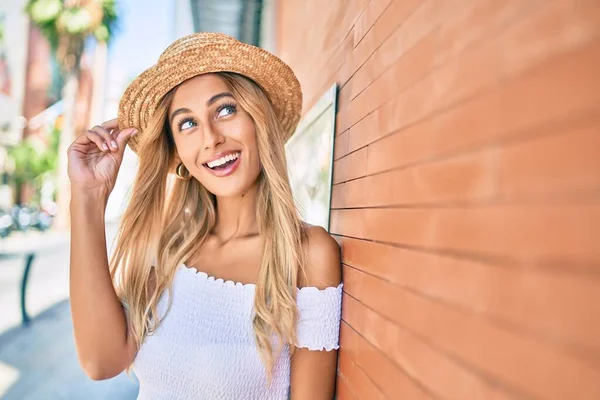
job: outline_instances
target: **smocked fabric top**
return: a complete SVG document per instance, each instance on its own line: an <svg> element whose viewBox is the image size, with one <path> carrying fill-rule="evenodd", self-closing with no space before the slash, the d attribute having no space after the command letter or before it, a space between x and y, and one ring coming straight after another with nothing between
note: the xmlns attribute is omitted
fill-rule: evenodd
<svg viewBox="0 0 600 400"><path fill-rule="evenodd" d="M146 338L134 360L134 371L140 383L138 400L187 399L261 399L287 399L290 381L290 363L289 348L285 345L275 363L271 382L269 386L264 366L260 359L252 328L253 306L256 286L252 284L244 284L216 279L194 269L181 264L175 275L172 291L165 293L158 303L158 313L163 319L157 330ZM298 288L296 296L299 317L296 328L298 347L313 350L331 350L339 348L339 330L341 314L342 285L321 290L314 287ZM168 296L172 296L172 306L167 314Z"/></svg>

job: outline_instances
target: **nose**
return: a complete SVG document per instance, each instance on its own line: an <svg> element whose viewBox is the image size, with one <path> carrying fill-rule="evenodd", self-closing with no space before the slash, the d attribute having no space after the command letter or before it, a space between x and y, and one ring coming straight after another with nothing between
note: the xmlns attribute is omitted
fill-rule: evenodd
<svg viewBox="0 0 600 400"><path fill-rule="evenodd" d="M209 150L216 147L224 142L224 135L211 123L207 123L205 128L203 131L203 144L205 150Z"/></svg>

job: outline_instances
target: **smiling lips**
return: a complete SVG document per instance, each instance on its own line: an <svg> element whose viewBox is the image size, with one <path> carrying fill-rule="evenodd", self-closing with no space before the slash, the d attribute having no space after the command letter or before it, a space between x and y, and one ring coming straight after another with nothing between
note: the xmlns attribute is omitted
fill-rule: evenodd
<svg viewBox="0 0 600 400"><path fill-rule="evenodd" d="M239 157L240 153L241 152L234 152L221 157L217 159L212 160L206 163L207 166L212 169L219 167L227 163L228 162L234 161Z"/></svg>
<svg viewBox="0 0 600 400"><path fill-rule="evenodd" d="M215 176L222 177L230 175L236 170L240 162L241 151L236 151L224 155L220 157L207 162L202 165Z"/></svg>

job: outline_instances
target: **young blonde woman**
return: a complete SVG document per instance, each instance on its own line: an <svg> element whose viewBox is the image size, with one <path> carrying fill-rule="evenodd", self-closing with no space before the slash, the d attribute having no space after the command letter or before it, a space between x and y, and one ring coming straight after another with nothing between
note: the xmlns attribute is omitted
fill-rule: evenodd
<svg viewBox="0 0 600 400"><path fill-rule="evenodd" d="M72 188L71 305L78 356L85 371L92 379L107 379L132 368L140 382L139 399L326 399L334 398L342 287L338 244L322 228L305 225L299 218L288 182L284 146L300 119L302 98L299 84L291 69L271 53L221 34L199 33L177 40L164 51L157 63L134 80L123 94L117 119L103 123L77 138L69 150L69 174ZM107 253L104 224L105 205L116 180L126 144L139 155L138 171L110 262Z"/></svg>

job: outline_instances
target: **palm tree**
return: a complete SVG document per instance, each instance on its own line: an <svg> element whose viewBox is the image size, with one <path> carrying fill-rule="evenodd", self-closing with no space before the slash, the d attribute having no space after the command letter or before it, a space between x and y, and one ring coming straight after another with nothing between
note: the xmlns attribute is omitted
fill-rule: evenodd
<svg viewBox="0 0 600 400"><path fill-rule="evenodd" d="M69 182L67 174L67 148L75 137L75 109L80 71L80 63L86 41L91 37L100 42L107 42L111 39L117 18L115 0L29 0L26 10L32 21L48 40L61 69L64 80L62 95L64 115L63 126L59 141L58 178L58 189L57 193L59 214L57 218L57 226L66 227L68 219L67 213L61 212L67 209L68 201L70 194Z"/></svg>

